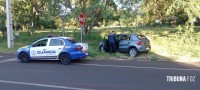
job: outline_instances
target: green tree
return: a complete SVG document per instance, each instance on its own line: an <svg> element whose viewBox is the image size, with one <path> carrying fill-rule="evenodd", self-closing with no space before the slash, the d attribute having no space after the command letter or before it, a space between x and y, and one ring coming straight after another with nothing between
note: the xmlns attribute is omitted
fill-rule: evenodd
<svg viewBox="0 0 200 90"><path fill-rule="evenodd" d="M6 19L5 6L5 1L3 1L1 0L0 3L0 30L2 33L3 37L5 37L6 31L6 22L5 24Z"/></svg>
<svg viewBox="0 0 200 90"><path fill-rule="evenodd" d="M55 12L56 13L58 12L54 11L54 13L51 13L49 15L48 11L48 9L50 13L50 10L52 10L48 8L51 6L49 4L56 3L57 3L56 0L17 0L14 2L12 2L13 4L12 8L13 14L14 23L23 26L23 29L31 29L29 30L36 29L40 29L51 28L55 27L54 23L55 25L54 19L51 18L51 16L53 17ZM51 1L55 1L56 2L51 2Z"/></svg>
<svg viewBox="0 0 200 90"><path fill-rule="evenodd" d="M186 31L193 32L194 30L194 23L196 22L197 18L200 18L200 0L173 0L171 1L172 3L169 7L167 11L167 15L171 15L170 16L174 15L179 16L180 19L185 20L185 24L184 29ZM186 19L183 18L187 17L186 18Z"/></svg>
<svg viewBox="0 0 200 90"><path fill-rule="evenodd" d="M135 27L136 23L135 24L133 23L138 21L135 20L137 20L137 16L139 13L137 12L141 2L141 0L116 0L116 2L118 5L118 10L117 8L118 16L120 16L119 22L121 26L121 24L122 24L126 26L133 26L133 24Z"/></svg>
<svg viewBox="0 0 200 90"><path fill-rule="evenodd" d="M80 13L84 13L85 17L84 31L84 35L88 35L92 31L93 27L98 26L100 26L100 23L104 22L103 21L107 22L113 20L114 18L114 11L113 6L116 6L112 4L114 4L113 2L111 5L111 1L114 2L111 0L102 0L104 1L98 0L74 0L75 9L72 9L74 14L73 14L78 22L78 17Z"/></svg>
<svg viewBox="0 0 200 90"><path fill-rule="evenodd" d="M170 17L174 17L174 16L178 18L178 22L182 22L184 23L186 27L183 28L186 30L187 32L187 30L191 32L194 31L193 27L195 22L197 18L200 18L200 0L143 0L142 3L141 7L139 12L143 12L143 18L149 23L153 22L158 19L164 21L166 17L167 18ZM178 23L180 24L182 23Z"/></svg>

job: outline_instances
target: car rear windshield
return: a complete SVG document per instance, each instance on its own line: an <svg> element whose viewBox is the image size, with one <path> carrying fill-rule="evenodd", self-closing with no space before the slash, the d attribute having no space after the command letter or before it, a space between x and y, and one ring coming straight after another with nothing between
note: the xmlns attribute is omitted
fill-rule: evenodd
<svg viewBox="0 0 200 90"><path fill-rule="evenodd" d="M138 35L138 37L140 40L147 39L144 35Z"/></svg>
<svg viewBox="0 0 200 90"><path fill-rule="evenodd" d="M71 42L73 44L78 43L78 41L72 38L70 38L66 39Z"/></svg>

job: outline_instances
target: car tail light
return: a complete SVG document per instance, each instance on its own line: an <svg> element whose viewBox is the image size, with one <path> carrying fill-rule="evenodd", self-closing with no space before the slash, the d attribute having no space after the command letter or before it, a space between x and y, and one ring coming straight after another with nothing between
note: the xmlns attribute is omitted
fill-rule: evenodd
<svg viewBox="0 0 200 90"><path fill-rule="evenodd" d="M79 46L74 49L78 50L82 50L84 48L81 46Z"/></svg>
<svg viewBox="0 0 200 90"><path fill-rule="evenodd" d="M139 44L139 46L143 44L142 41L138 41L137 44L138 46Z"/></svg>

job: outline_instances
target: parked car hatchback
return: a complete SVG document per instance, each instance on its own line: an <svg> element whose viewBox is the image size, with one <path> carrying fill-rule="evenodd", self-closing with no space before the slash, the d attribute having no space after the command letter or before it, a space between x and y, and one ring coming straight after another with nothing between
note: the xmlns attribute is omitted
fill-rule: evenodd
<svg viewBox="0 0 200 90"><path fill-rule="evenodd" d="M30 45L20 48L17 51L17 57L21 62L25 63L30 61L31 60L60 60L62 64L69 64L71 61L72 60L83 58L89 55L88 46L88 44L86 43L80 43L74 39L70 37L46 37L48 38L43 38L38 40Z"/></svg>
<svg viewBox="0 0 200 90"><path fill-rule="evenodd" d="M117 35L116 36L116 40L117 38L116 44L116 48L118 52L127 53L129 53L130 56L135 57L139 54L143 52L144 52L148 53L151 49L151 47L149 39L147 39L144 35L132 34L119 34ZM101 52L109 52L108 36L109 35L106 35L105 34L104 39L101 43L100 41L100 45L99 48Z"/></svg>

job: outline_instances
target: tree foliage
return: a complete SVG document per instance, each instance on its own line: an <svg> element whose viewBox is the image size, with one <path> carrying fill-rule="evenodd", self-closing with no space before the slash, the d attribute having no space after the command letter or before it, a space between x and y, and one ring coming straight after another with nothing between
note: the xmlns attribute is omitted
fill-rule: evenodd
<svg viewBox="0 0 200 90"><path fill-rule="evenodd" d="M185 25L186 26L185 30L188 30L193 31L193 27L194 23L197 19L198 18L200 18L200 1L198 0L143 0L142 5L140 11L141 12L143 12L144 18L149 22L147 23L153 22L158 19L162 20L163 22L166 18L173 17L177 17L177 24L181 25Z"/></svg>
<svg viewBox="0 0 200 90"><path fill-rule="evenodd" d="M197 18L200 18L200 1L198 0L173 0L171 5L170 5L168 10L167 11L167 15L172 15L177 16L181 19L183 19L180 21L185 21L185 25L184 29L190 31L188 32L193 32L194 30L194 23L196 22ZM186 20L183 20L184 19Z"/></svg>
<svg viewBox="0 0 200 90"><path fill-rule="evenodd" d="M102 22L108 23L108 21L112 21L113 20L115 16L114 15L116 8L116 7L115 3L111 0L101 0L103 1L99 0L80 0L75 1L75 7L76 5L75 11L76 12L74 12L77 18L78 21L78 17L80 13L84 13L85 17L84 32L84 34L89 34L93 28L93 27L98 26L100 26L100 23L104 23Z"/></svg>
<svg viewBox="0 0 200 90"><path fill-rule="evenodd" d="M55 16L53 14L49 15L48 10L52 10L48 8L48 4L51 3L50 0L19 0L11 3L14 3L12 4L13 6L12 5L13 17L14 22L16 25L20 25L23 26L24 29L27 29L31 27L36 29L40 29L44 28L48 29L49 28L55 28L54 22L55 21L51 19L51 16ZM54 12L56 13L56 9Z"/></svg>
<svg viewBox="0 0 200 90"><path fill-rule="evenodd" d="M111 23L118 21L120 26L123 24L127 26L131 26L136 25L136 26L141 23L154 23L156 19L164 22L171 17L177 17L176 21L178 25L184 25L183 29L188 30L192 32L194 23L200 18L200 0L12 0L12 13L14 26L16 27L20 26L22 28L27 30L42 29L50 29L61 28L64 24L68 23L68 25L76 27L76 28L80 26L78 22L78 18L80 13L84 13L85 17L85 23L83 27L85 29L83 30L85 35L90 34L95 26L101 27L99 26L107 26ZM5 25L6 16L5 13L5 0L0 0L0 26L2 31ZM16 29L18 28L13 28Z"/></svg>
<svg viewBox="0 0 200 90"><path fill-rule="evenodd" d="M6 19L5 6L5 2L1 1L0 2L0 30L3 34L3 38L5 36L6 30L6 22L5 24Z"/></svg>
<svg viewBox="0 0 200 90"><path fill-rule="evenodd" d="M112 20L116 19L114 14L117 9L115 8L117 7L113 0L15 0L12 4L12 9L14 26L20 26L24 29L28 30L37 29L44 29L60 27L63 20L64 22L68 21L66 20L74 22L74 19L77 24L75 25L78 26L78 17L80 13L84 13L85 15L84 34L89 34L93 28L93 27L98 26L99 26L103 23L107 23ZM1 1L4 2L6 1Z"/></svg>

